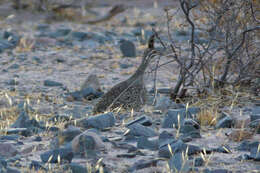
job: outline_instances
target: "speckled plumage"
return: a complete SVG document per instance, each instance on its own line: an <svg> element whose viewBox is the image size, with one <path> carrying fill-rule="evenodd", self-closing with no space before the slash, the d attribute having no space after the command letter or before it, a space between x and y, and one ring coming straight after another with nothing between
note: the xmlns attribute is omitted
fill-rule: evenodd
<svg viewBox="0 0 260 173"><path fill-rule="evenodd" d="M154 49L154 35L152 35L148 42L148 47L145 51L141 63L134 74L131 77L124 81L114 86L106 93L102 96L98 103L94 106L93 113L99 113L104 112L107 110L112 110L116 108L121 107L126 110L133 109L136 111L140 110L145 103L146 101L146 96L147 92L143 81L143 78L145 71L149 64L152 58L156 55L156 51Z"/></svg>

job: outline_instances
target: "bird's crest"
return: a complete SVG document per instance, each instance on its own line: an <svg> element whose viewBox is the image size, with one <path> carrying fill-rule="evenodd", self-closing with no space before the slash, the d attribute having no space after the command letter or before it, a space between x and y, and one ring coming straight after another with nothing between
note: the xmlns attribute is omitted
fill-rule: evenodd
<svg viewBox="0 0 260 173"><path fill-rule="evenodd" d="M154 44L155 34L154 34L149 38L148 43L148 48L150 49L154 49Z"/></svg>

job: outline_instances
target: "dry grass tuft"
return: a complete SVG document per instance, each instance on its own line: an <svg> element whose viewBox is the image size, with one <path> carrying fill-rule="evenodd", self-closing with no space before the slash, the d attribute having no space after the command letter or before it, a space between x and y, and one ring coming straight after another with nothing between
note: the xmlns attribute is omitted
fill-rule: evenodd
<svg viewBox="0 0 260 173"><path fill-rule="evenodd" d="M229 135L228 133L228 138L233 141L238 142L248 139L252 138L253 134L253 132L252 132L247 129L233 129L231 133Z"/></svg>
<svg viewBox="0 0 260 173"><path fill-rule="evenodd" d="M15 51L19 53L22 52L29 52L33 50L35 46L35 41L34 39L30 39L25 37L22 37L20 40L18 45L15 49Z"/></svg>
<svg viewBox="0 0 260 173"><path fill-rule="evenodd" d="M209 108L211 109L206 109L201 111L198 115L198 120L201 126L212 126L216 125L217 121L218 113L216 109L215 109Z"/></svg>
<svg viewBox="0 0 260 173"><path fill-rule="evenodd" d="M13 106L14 107L6 108L1 108L0 111L0 130L5 129L7 129L15 120L16 122L17 116L18 118L18 113L17 108Z"/></svg>
<svg viewBox="0 0 260 173"><path fill-rule="evenodd" d="M248 106L255 97L254 95L244 88L240 87L237 87L233 88L229 86L221 89L214 89L214 91L210 91L206 95L199 97L194 98L195 101L192 104L192 106L196 106L201 108L202 111L200 112L198 116L198 120L201 126L212 126L216 125L218 118L222 108L228 108L228 111L232 111L234 108Z"/></svg>

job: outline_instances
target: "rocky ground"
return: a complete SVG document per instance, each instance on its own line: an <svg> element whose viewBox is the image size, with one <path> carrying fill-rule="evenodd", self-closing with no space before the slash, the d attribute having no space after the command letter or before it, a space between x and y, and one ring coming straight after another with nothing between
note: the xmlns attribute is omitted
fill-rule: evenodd
<svg viewBox="0 0 260 173"><path fill-rule="evenodd" d="M0 125L1 129L0 142L0 172L108 172L194 172L217 173L234 172L260 172L260 104L256 102L259 98L252 98L253 102L245 101L242 106L224 107L220 110L208 109L202 109L203 105L195 105L184 103L174 103L169 98L169 91L176 81L178 67L176 63L171 63L160 68L157 75L157 85L159 94L155 105L153 105L153 92L150 93L149 100L146 106L139 112L107 112L103 114L92 115L92 108L100 96L115 84L129 77L135 70L140 63L147 40L152 33L152 26L163 32L167 30L163 9L166 7L175 8L177 3L169 1L157 3L142 1L127 1L123 3L127 9L110 20L95 25L85 24L75 21L59 21L47 19L47 14L26 10L14 11L9 3L0 4L1 17L0 22L0 82ZM176 29L172 32L177 43L185 43L189 40L188 32ZM94 10L104 15L116 2L111 0L104 3L100 2ZM146 86L151 91L153 86L153 73L147 73ZM206 41L197 32L198 44ZM162 57L161 63L169 61L166 57ZM177 13L176 24L182 19ZM161 49L160 44L156 42L156 48ZM92 80L88 80L88 76L92 76Z"/></svg>

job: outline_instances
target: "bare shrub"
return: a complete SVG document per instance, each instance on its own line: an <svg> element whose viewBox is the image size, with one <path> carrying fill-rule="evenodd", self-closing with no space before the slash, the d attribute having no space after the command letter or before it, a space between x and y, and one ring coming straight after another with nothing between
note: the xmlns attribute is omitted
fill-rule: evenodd
<svg viewBox="0 0 260 173"><path fill-rule="evenodd" d="M180 98L186 96L186 92L190 89L195 89L199 93L212 91L217 88L222 88L226 86L230 86L234 87L251 84L251 82L260 77L258 72L260 67L260 21L259 14L255 8L260 6L259 1L249 0L203 0L199 1L183 0L179 0L180 8L178 13L182 13L185 19L182 25L189 29L189 45L188 54L182 53L185 51L179 47L185 47L184 45L176 46L173 36L171 24L176 17L176 11L172 16L171 9L165 9L167 18L169 45L168 46L160 40L165 49L170 50L171 53L166 56L171 57L179 64L179 75L177 83L173 89L170 97L174 100L178 97ZM197 40L201 39L205 39L203 43ZM159 35L157 34L158 38L160 39Z"/></svg>

